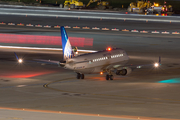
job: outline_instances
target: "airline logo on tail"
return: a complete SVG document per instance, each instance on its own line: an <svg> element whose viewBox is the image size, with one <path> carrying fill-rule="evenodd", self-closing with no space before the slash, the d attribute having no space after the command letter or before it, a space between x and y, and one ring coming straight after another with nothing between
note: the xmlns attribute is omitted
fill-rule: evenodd
<svg viewBox="0 0 180 120"><path fill-rule="evenodd" d="M74 56L73 49L72 48L69 40L66 32L64 26L61 26L60 31L61 29L61 36L62 42L63 54L64 60L66 60L73 57Z"/></svg>

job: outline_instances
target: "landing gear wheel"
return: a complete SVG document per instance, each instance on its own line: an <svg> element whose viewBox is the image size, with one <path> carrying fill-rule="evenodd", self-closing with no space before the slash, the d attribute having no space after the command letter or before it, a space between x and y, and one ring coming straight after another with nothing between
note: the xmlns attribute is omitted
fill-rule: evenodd
<svg viewBox="0 0 180 120"><path fill-rule="evenodd" d="M106 80L109 80L109 75L106 75Z"/></svg>
<svg viewBox="0 0 180 120"><path fill-rule="evenodd" d="M84 74L81 74L81 79L84 79Z"/></svg>
<svg viewBox="0 0 180 120"><path fill-rule="evenodd" d="M81 76L80 73L77 73L77 79L80 79Z"/></svg>
<svg viewBox="0 0 180 120"><path fill-rule="evenodd" d="M109 75L110 80L113 80L113 75Z"/></svg>

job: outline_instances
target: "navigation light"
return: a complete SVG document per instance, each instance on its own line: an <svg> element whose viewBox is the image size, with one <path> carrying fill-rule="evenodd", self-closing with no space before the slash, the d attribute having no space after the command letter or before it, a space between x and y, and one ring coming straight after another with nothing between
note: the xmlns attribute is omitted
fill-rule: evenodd
<svg viewBox="0 0 180 120"><path fill-rule="evenodd" d="M159 64L157 63L154 64L155 67L159 67Z"/></svg>
<svg viewBox="0 0 180 120"><path fill-rule="evenodd" d="M107 50L110 51L113 49L110 47L108 47Z"/></svg>
<svg viewBox="0 0 180 120"><path fill-rule="evenodd" d="M21 59L19 59L18 62L21 63L24 61Z"/></svg>

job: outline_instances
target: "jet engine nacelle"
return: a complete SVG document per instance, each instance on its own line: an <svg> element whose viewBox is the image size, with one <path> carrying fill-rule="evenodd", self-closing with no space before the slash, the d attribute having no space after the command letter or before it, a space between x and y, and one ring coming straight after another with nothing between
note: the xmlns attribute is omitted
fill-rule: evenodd
<svg viewBox="0 0 180 120"><path fill-rule="evenodd" d="M129 68L118 70L116 71L116 75L120 75L124 76L130 74L132 71L132 69L128 67Z"/></svg>
<svg viewBox="0 0 180 120"><path fill-rule="evenodd" d="M59 65L57 66L64 67L66 65L66 61L59 61Z"/></svg>

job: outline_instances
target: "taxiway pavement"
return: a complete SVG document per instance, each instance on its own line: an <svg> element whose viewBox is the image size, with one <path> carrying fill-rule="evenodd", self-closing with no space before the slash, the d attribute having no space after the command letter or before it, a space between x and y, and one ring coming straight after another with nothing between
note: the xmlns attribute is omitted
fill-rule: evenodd
<svg viewBox="0 0 180 120"><path fill-rule="evenodd" d="M92 48L98 50L103 48L110 44L115 47L122 47L127 51L131 58L130 63L137 64L146 64L158 60L158 55L162 54L162 64L167 63L159 69L148 68L135 70L133 73L126 77L116 76L114 81L106 81L105 76L95 75L86 75L84 80L79 80L75 79L76 74L74 72L66 70L57 66L43 65L36 63L25 63L21 65L17 63L13 52L18 49L1 49L1 64L0 62L1 67L0 82L1 96L0 105L1 107L20 108L38 110L47 110L82 113L119 116L123 115L140 117L144 116L151 117L147 119L164 118L174 118L179 119L180 98L179 97L179 84L180 80L179 71L180 73L179 64L179 55L178 38L172 38L170 43L168 38L151 37L147 37L139 35L138 37L125 35L114 35L109 32L107 33L100 32L100 33L82 33L79 31L74 32L68 29L68 35L76 37L82 36L83 37L92 37L94 40ZM41 51L43 52L35 51L30 51L26 52L18 50L18 55L28 60L36 58L59 60L63 59L62 58L61 52L57 51ZM59 35L59 32L36 32L36 34L46 35ZM26 46L31 47L35 45L27 45L3 43L3 45ZM35 33L21 31L17 34L35 34ZM39 45L34 46L43 47L54 47L51 45Z"/></svg>
<svg viewBox="0 0 180 120"><path fill-rule="evenodd" d="M128 63L133 64L143 64L152 63L158 60L159 55L162 59L162 67L159 69L148 68L138 69L128 76L123 77L121 76L115 76L115 81L106 81L104 75L86 75L84 80L79 80L75 79L76 73L59 67L35 63L28 63L18 64L13 53L17 50L17 54L25 59L31 60L37 58L59 60L63 59L60 51L54 51L40 50L42 51L2 48L0 48L0 93L1 97L0 102L1 109L4 114L3 119L9 119L8 113L11 108L16 109L11 116L14 118L18 118L18 109L33 110L35 117L43 113L36 114L37 110L44 110L49 113L53 111L58 111L71 113L81 113L97 115L109 115L119 117L138 119L164 119L162 118L171 119L180 119L179 109L180 111L180 99L179 95L180 83L179 42L179 35L165 34L153 34L149 33L147 34L126 32L120 31L116 32L112 31L77 30L71 29L67 30L69 37L74 37L93 38L93 46L79 47L79 49L85 49L102 50L109 46L122 48L126 50L131 59ZM60 36L59 29L31 28L12 26L1 26L1 30L2 34L12 35L10 34L21 35ZM59 48L59 45L30 44L12 43L1 42L1 45L9 46L37 47L42 48ZM26 118L26 114L32 114L30 113L25 113L20 117ZM34 24L36 24L34 20L29 20ZM175 29L168 26L167 29ZM134 27L129 24L130 29ZM13 41L13 37L8 41ZM176 23L176 29L178 28ZM74 25L73 21L71 24ZM6 21L9 16L7 16ZM161 28L165 30L166 28Z"/></svg>
<svg viewBox="0 0 180 120"><path fill-rule="evenodd" d="M11 7L13 8L0 8L0 14L5 15L14 15L27 16L25 15L32 16L39 16L44 17L42 16L53 17L58 17L75 18L79 18L77 17L88 19L100 19L117 20L125 20L123 19L129 20L140 21L144 21L149 20L147 21L162 22L175 22L179 23L179 16L160 16L150 15L132 14L125 14L114 12L104 12L86 11L78 10L80 11L68 10L66 11L61 9L59 10L46 10L48 9L42 10L30 8L15 8Z"/></svg>
<svg viewBox="0 0 180 120"><path fill-rule="evenodd" d="M180 78L179 74L180 70L179 67L163 67L159 69L148 68L138 69L128 76L123 77L117 75L113 81L106 81L104 75L86 75L84 80L76 80L76 73L56 66L46 65L42 65L38 63L28 63L18 64L12 52L1 52L1 59L0 63L1 67L0 73L0 95L1 93L0 105L3 112L8 112L3 108L8 108L9 111L14 108L16 112L13 112L12 117L20 117L17 113L19 108L22 113L24 108L27 112L29 108L39 116L45 111L49 114L53 111L58 112L58 111L67 112L70 114L75 113L99 115L107 115L119 117L138 119L138 117L141 119L148 119L161 119L165 118L170 119L180 119L179 112L180 104L179 91L180 87L179 86ZM19 56L23 56L27 59L41 58L46 59L50 58L55 59L59 59L60 54L28 53L18 53ZM138 62L146 63L149 61L142 60ZM26 118L26 114L23 114L20 118ZM38 111L43 112L38 114ZM4 114L5 117L10 117ZM136 61L131 60L132 62Z"/></svg>

